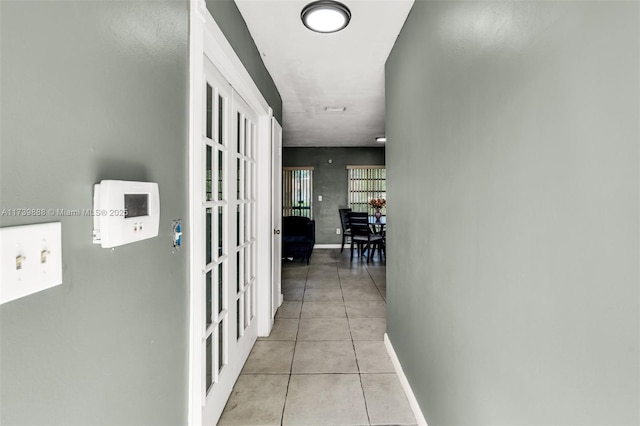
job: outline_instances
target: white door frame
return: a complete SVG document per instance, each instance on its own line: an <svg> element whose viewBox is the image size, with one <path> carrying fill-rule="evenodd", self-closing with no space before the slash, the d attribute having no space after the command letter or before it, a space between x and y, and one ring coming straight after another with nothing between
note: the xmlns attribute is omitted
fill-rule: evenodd
<svg viewBox="0 0 640 426"><path fill-rule="evenodd" d="M271 185L272 189L271 211L272 217L271 221L273 230L271 250L273 260L272 264L271 283L271 292L270 297L272 302L271 311L271 315L275 317L276 312L283 302L283 296L281 288L281 279L282 229L282 128L276 119L272 116L271 123L271 142L272 148L271 157L272 173L271 177L272 181Z"/></svg>
<svg viewBox="0 0 640 426"><path fill-rule="evenodd" d="M207 9L204 0L189 0L190 13L189 24L189 62L190 66L189 97L189 220L191 230L186 229L189 252L190 305L188 416L188 424L193 425L202 425L203 379L203 364L200 322L203 316L201 300L205 297L200 286L202 254L198 248L204 233L198 219L200 206L194 206L194 195L200 184L193 170L199 170L199 146L202 130L203 107L202 103L204 59L205 53L222 75L258 116L258 136L256 156L257 210L266 214L258 214L256 219L257 253L268 253L257 258L256 285L258 290L257 313L258 336L268 336L273 324L272 307L270 296L272 255L271 250L271 238L272 232L270 215L271 207L271 124L272 110L220 29Z"/></svg>

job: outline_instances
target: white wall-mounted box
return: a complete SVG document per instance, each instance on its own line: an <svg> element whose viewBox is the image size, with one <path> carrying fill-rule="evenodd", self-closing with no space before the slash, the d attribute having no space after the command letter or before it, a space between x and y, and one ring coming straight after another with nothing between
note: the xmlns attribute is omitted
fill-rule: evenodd
<svg viewBox="0 0 640 426"><path fill-rule="evenodd" d="M60 222L0 228L0 304L4 303L62 284L62 259L61 226Z"/></svg>
<svg viewBox="0 0 640 426"><path fill-rule="evenodd" d="M105 248L110 248L139 241L158 236L160 205L158 184L153 182L144 182L113 180L104 180L94 186L94 219L93 240L94 244L100 244Z"/></svg>

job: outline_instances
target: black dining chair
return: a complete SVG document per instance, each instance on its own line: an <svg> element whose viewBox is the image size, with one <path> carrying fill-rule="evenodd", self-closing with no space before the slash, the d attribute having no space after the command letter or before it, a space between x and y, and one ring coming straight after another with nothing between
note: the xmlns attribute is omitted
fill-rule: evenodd
<svg viewBox="0 0 640 426"><path fill-rule="evenodd" d="M369 220L367 212L349 212L349 218L351 233L351 261L353 258L354 246L358 245L358 251L360 258L367 251L367 262L368 264L377 247L380 254L382 253L382 246L383 236L372 231L368 221Z"/></svg>
<svg viewBox="0 0 640 426"><path fill-rule="evenodd" d="M340 218L342 229L342 235L341 252L342 254L345 244L346 238L351 236L351 231L349 221L349 213L353 210L349 208L340 208L339 211Z"/></svg>

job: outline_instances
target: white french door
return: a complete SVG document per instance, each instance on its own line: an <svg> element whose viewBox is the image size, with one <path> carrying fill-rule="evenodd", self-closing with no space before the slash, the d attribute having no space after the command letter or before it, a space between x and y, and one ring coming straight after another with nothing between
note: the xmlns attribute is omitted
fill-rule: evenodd
<svg viewBox="0 0 640 426"><path fill-rule="evenodd" d="M245 362L258 335L267 336L273 324L273 309L271 265L281 260L273 258L271 216L257 211L268 212L272 207L271 172L271 123L273 112L210 14L203 0L189 0L190 10L189 40L190 46L190 92L189 161L190 232L186 235L189 246L190 303L189 378L189 403L188 424L195 426L216 424Z"/></svg>
<svg viewBox="0 0 640 426"><path fill-rule="evenodd" d="M201 241L198 253L192 253L195 262L200 264L193 269L202 271L200 278L201 314L195 329L200 335L202 415L202 424L216 424L234 384L257 337L257 327L255 319L257 302L256 289L256 160L257 116L232 88L205 55L202 99L204 115L199 146L195 148L201 155L201 160L192 172L199 178L198 190L193 195L194 206L200 206L195 218L194 233L201 232L204 238L194 234L194 241Z"/></svg>
<svg viewBox="0 0 640 426"><path fill-rule="evenodd" d="M235 226L235 240L231 244L235 253L235 283L230 283L236 288L232 298L236 306L236 334L235 338L241 354L249 353L257 336L256 316L257 299L256 276L257 263L256 236L256 164L257 116L240 96L233 92L232 113L232 121L234 128L234 139L235 150L230 157L235 164L236 190L233 202L235 209L235 216L233 222Z"/></svg>

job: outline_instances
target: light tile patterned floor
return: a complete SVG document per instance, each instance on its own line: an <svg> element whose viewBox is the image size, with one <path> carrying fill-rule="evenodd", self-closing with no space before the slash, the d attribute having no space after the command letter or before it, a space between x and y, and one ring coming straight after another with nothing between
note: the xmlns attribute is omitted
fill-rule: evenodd
<svg viewBox="0 0 640 426"><path fill-rule="evenodd" d="M348 250L315 250L308 266L300 261L283 264L283 292L285 301L278 311L271 335L257 341L239 378L218 424L224 425L412 425L416 423L383 342L383 336L386 330L386 283L385 264L376 255L369 264L359 258L350 262Z"/></svg>

